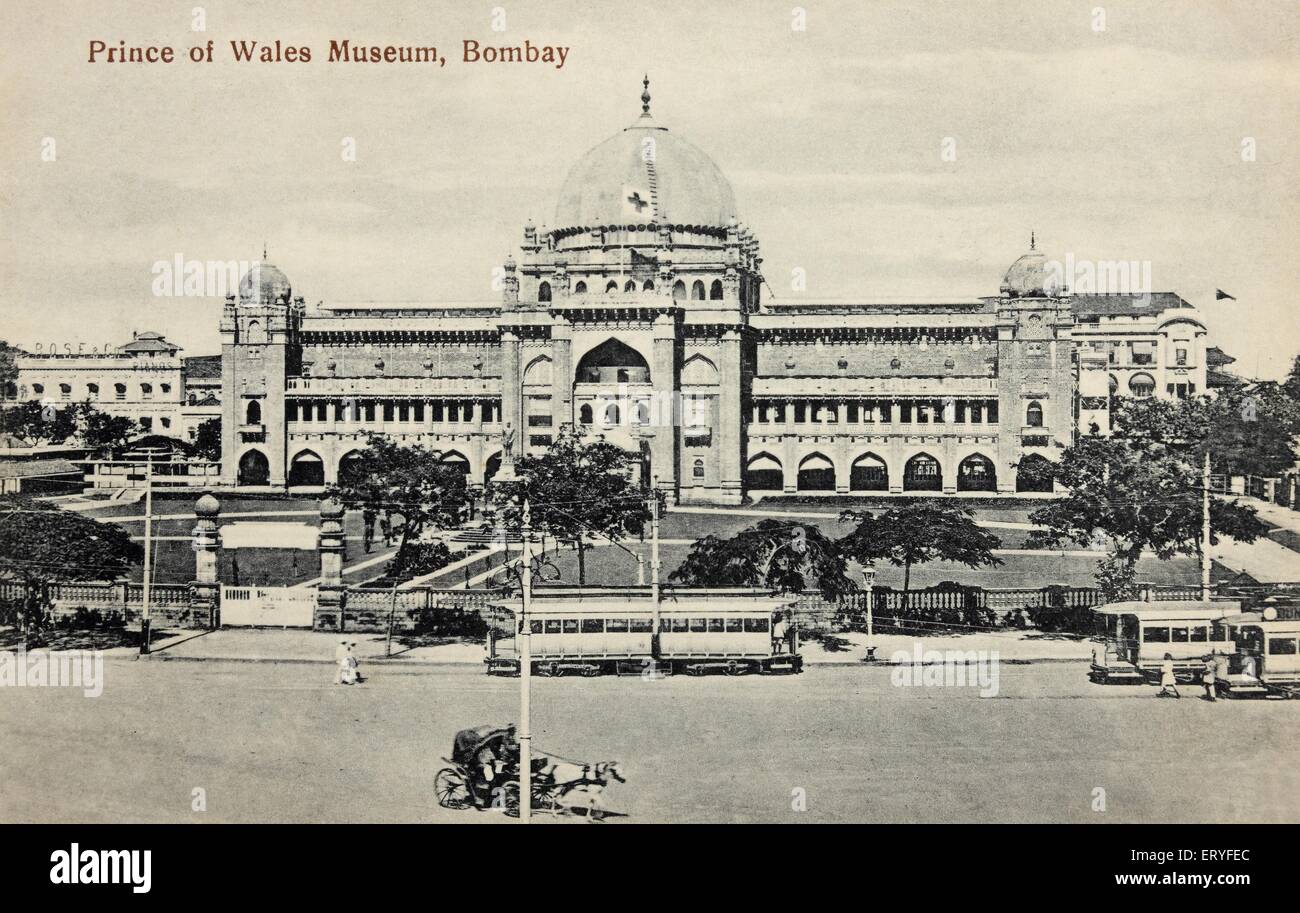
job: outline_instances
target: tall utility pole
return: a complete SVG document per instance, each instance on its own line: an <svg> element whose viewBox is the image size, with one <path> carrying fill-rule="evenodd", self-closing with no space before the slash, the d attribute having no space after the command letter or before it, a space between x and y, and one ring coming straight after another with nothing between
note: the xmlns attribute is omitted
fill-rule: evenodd
<svg viewBox="0 0 1300 913"><path fill-rule="evenodd" d="M518 738L520 749L519 814L521 823L529 823L531 818L531 726L530 722L531 654L530 634L531 630L530 611L532 595L532 535L530 505L525 499L522 512L521 547L521 609L519 617L518 648L520 667L520 718L518 730Z"/></svg>
<svg viewBox="0 0 1300 913"><path fill-rule="evenodd" d="M1207 603L1211 601L1211 569L1210 546L1211 535L1210 514L1210 488L1211 470L1210 455L1208 447L1204 456L1202 472L1202 523L1201 546L1201 600Z"/></svg>
<svg viewBox="0 0 1300 913"><path fill-rule="evenodd" d="M144 555L143 570L143 605L142 610L140 655L150 654L151 622L152 523L152 453L147 458L145 483L146 488L145 495Z"/></svg>
<svg viewBox="0 0 1300 913"><path fill-rule="evenodd" d="M659 503L657 487L657 478L652 478L650 497L651 525L651 584L652 606L652 662L657 663L659 656L659 641L661 602L660 573L661 569L659 546Z"/></svg>

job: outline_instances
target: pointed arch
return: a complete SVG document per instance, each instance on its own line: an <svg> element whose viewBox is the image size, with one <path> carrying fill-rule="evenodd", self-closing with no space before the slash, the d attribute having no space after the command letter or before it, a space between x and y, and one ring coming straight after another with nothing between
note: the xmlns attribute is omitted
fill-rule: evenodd
<svg viewBox="0 0 1300 913"><path fill-rule="evenodd" d="M1026 407L1025 418L1025 426L1039 428L1043 427L1044 417L1042 405L1038 400L1030 400Z"/></svg>
<svg viewBox="0 0 1300 913"><path fill-rule="evenodd" d="M440 458L440 462L454 466L467 475L470 473L470 462L466 456L456 450L451 450L442 454Z"/></svg>
<svg viewBox="0 0 1300 913"><path fill-rule="evenodd" d="M782 464L775 456L766 452L760 452L749 459L745 471L745 488L749 491L782 491L784 487L784 477Z"/></svg>
<svg viewBox="0 0 1300 913"><path fill-rule="evenodd" d="M612 294L616 293L618 289L618 285L617 281L612 279L607 282L605 289L606 294Z"/></svg>
<svg viewBox="0 0 1300 913"><path fill-rule="evenodd" d="M624 284L623 291L626 293L631 293L636 291L636 284L635 280L630 279Z"/></svg>
<svg viewBox="0 0 1300 913"><path fill-rule="evenodd" d="M615 337L611 337L586 353L579 361L576 372L576 378L578 383L645 383L650 381L650 370L646 359L635 349Z"/></svg>
<svg viewBox="0 0 1300 913"><path fill-rule="evenodd" d="M552 291L549 282L544 281L539 284L538 291L538 301L544 303L552 301Z"/></svg>
<svg viewBox="0 0 1300 913"><path fill-rule="evenodd" d="M674 284L672 290L672 296L674 300L679 301L687 300L687 288L683 280L677 280Z"/></svg>
<svg viewBox="0 0 1300 913"><path fill-rule="evenodd" d="M691 300L705 300L705 288L704 283L700 280L696 280L692 283L691 290Z"/></svg>
<svg viewBox="0 0 1300 913"><path fill-rule="evenodd" d="M723 300L723 284L721 280L715 279L711 284L709 296L711 300Z"/></svg>
<svg viewBox="0 0 1300 913"><path fill-rule="evenodd" d="M586 282L580 280L574 285L574 294L586 294L588 290Z"/></svg>
<svg viewBox="0 0 1300 913"><path fill-rule="evenodd" d="M888 468L884 459L872 452L867 452L857 457L850 466L850 491L888 491Z"/></svg>
<svg viewBox="0 0 1300 913"><path fill-rule="evenodd" d="M653 291L655 288L654 282L651 280L646 280L643 285L642 288L643 291Z"/></svg>
<svg viewBox="0 0 1300 913"><path fill-rule="evenodd" d="M823 453L815 452L804 456L798 465L796 485L797 491L835 491L835 469L833 461Z"/></svg>
<svg viewBox="0 0 1300 913"><path fill-rule="evenodd" d="M1027 454L1017 463L1016 492L1052 492L1054 488L1051 472L1051 460L1039 454Z"/></svg>
<svg viewBox="0 0 1300 913"><path fill-rule="evenodd" d="M523 372L523 386L551 386L553 377L553 363L551 357L544 355L540 355L528 363Z"/></svg>
<svg viewBox="0 0 1300 913"><path fill-rule="evenodd" d="M262 412L260 403L256 400L249 400L246 406L245 421L245 425L258 425L262 423Z"/></svg>
<svg viewBox="0 0 1300 913"><path fill-rule="evenodd" d="M719 373L715 363L704 355L698 353L685 360L681 373L681 382L682 386L705 385L717 385L719 381Z"/></svg>
<svg viewBox="0 0 1300 913"><path fill-rule="evenodd" d="M356 475L364 470L365 457L363 450L351 450L340 457L338 464L338 473L337 477L341 483L346 483L348 474Z"/></svg>
<svg viewBox="0 0 1300 913"><path fill-rule="evenodd" d="M957 491L996 491L997 485L996 470L992 460L980 453L974 453L964 458L958 465L957 480Z"/></svg>
<svg viewBox="0 0 1300 913"><path fill-rule="evenodd" d="M323 486L325 483L323 459L311 449L305 449L295 454L290 463L287 481L287 487L302 486Z"/></svg>
<svg viewBox="0 0 1300 913"><path fill-rule="evenodd" d="M269 484L269 462L266 456L260 450L252 449L243 454L239 460L237 481L240 486L263 486Z"/></svg>
<svg viewBox="0 0 1300 913"><path fill-rule="evenodd" d="M904 469L903 487L904 491L937 491L942 490L942 480L940 462L928 453L923 452L914 455L906 463Z"/></svg>
<svg viewBox="0 0 1300 913"><path fill-rule="evenodd" d="M497 451L488 457L485 463L483 482L486 484L500 471L502 459L502 451Z"/></svg>

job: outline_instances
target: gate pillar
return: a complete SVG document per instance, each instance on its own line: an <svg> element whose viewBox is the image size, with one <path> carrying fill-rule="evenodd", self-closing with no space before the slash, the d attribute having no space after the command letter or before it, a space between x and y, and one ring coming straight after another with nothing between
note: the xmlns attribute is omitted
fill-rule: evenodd
<svg viewBox="0 0 1300 913"><path fill-rule="evenodd" d="M219 501L210 494L205 494L195 502L196 523L192 533L192 547L195 553L195 577L190 586L190 608L193 618L197 621L205 619L209 628L216 628L219 624L219 583L217 578L218 554L220 547L218 519L221 506Z"/></svg>
<svg viewBox="0 0 1300 913"><path fill-rule="evenodd" d="M343 613L345 598L342 570L346 552L344 529L344 506L336 500L327 499L321 502L318 545L320 554L321 569L315 620L313 626L319 629L344 630L344 617Z"/></svg>

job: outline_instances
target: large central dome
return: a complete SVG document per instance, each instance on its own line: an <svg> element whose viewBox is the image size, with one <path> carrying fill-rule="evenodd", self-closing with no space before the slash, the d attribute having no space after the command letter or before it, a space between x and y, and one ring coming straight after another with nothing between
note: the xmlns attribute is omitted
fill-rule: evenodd
<svg viewBox="0 0 1300 913"><path fill-rule="evenodd" d="M553 229L566 230L654 223L673 225L723 228L737 215L733 190L721 171L705 153L656 123L649 113L649 89L642 95L643 113L635 123L587 152L572 168L560 192Z"/></svg>

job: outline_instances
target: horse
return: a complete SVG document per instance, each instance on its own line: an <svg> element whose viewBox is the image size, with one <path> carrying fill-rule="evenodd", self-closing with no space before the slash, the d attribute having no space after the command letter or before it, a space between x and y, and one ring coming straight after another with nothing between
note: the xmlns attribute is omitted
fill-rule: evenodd
<svg viewBox="0 0 1300 913"><path fill-rule="evenodd" d="M602 761L592 764L582 764L546 758L535 764L535 773L552 785L551 794L556 801L571 807L585 807L589 816L594 820L600 819L606 811L602 795L611 781L626 783L620 763L616 761Z"/></svg>

